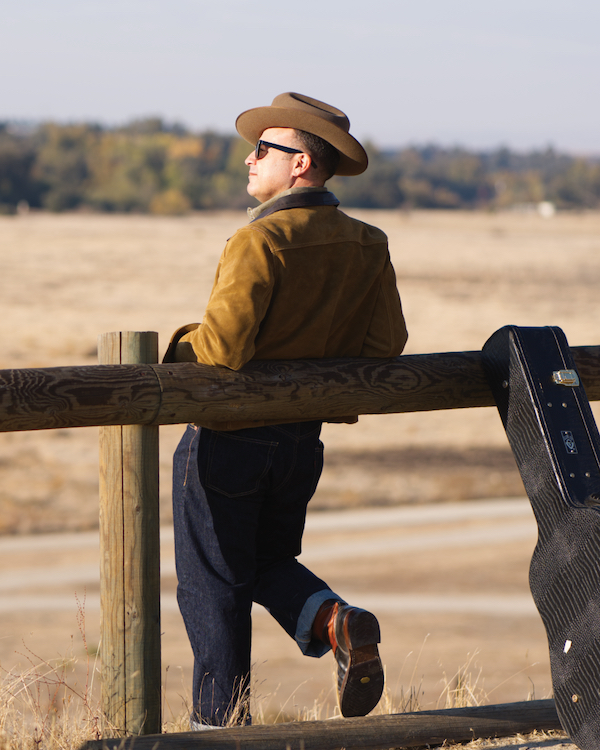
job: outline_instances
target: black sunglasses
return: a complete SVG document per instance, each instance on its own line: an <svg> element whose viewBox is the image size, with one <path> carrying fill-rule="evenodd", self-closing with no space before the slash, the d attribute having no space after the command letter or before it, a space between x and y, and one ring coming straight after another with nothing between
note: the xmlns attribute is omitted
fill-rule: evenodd
<svg viewBox="0 0 600 750"><path fill-rule="evenodd" d="M295 153L304 153L303 151L293 148L277 144L272 143L262 140L258 140L255 147L255 157L257 160L261 158L260 151L261 146L265 146L267 148L274 148L283 152L292 154Z"/></svg>

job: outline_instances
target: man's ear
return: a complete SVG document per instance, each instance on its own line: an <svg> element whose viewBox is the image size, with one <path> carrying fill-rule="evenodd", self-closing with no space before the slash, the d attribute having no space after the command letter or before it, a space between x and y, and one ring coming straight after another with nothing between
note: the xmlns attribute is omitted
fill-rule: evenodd
<svg viewBox="0 0 600 750"><path fill-rule="evenodd" d="M310 171L312 163L312 158L308 154L304 153L294 154L294 166L292 172L292 176L299 177L304 176Z"/></svg>

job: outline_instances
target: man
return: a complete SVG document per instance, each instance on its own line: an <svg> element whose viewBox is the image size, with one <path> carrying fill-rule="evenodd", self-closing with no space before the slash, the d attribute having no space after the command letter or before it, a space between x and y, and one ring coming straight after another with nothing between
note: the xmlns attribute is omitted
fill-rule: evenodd
<svg viewBox="0 0 600 750"><path fill-rule="evenodd" d="M296 559L300 552L307 504L315 490L322 468L321 420L276 424L264 422L190 424L174 457L174 516L179 603L194 653L192 729L201 729L249 721L248 704L252 601L263 605L297 643L305 655L321 656L332 648L338 667L338 694L343 716L366 715L378 703L383 687L383 672L377 646L380 640L379 624L373 614L349 605ZM333 174L356 175L367 169L365 149L349 134L349 122L344 113L322 102L288 92L275 98L272 105L245 111L235 122L239 133L255 147L245 161L249 169L248 192L262 203L250 212L252 221L226 242L202 324L186 326L175 333L164 361L191 361L238 370L251 360L338 357L394 357L402 352L407 336L386 237L380 230L350 218L337 209L338 199L323 185ZM356 416L329 421L357 421Z"/></svg>

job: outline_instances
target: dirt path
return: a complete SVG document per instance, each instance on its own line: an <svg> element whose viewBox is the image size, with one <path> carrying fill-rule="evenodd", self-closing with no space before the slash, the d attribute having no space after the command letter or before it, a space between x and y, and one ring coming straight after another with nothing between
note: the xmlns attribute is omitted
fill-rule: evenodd
<svg viewBox="0 0 600 750"><path fill-rule="evenodd" d="M535 526L528 500L509 499L421 507L314 513L308 517L302 560L305 564L340 561L350 557L373 558L416 551L451 549L481 544L491 545L523 541L530 544L535 535ZM54 596L53 588L71 587L77 591L90 591L98 587L98 534L94 532L0 538L0 560L17 555L27 556L31 563L28 567L8 570L6 563L0 575L0 611L49 610L72 610L74 601L69 597ZM406 594L389 592L385 594L360 594L363 606L391 613L420 612L494 614L510 611L514 614L532 615L535 609L530 594L499 595L479 594ZM175 574L172 527L162 527L161 576L167 588L162 600L163 611L179 611L170 585ZM60 564L34 564L45 553L60 553ZM86 608L93 611L99 608L99 597L87 595ZM27 594L28 590L46 589L46 593ZM256 616L261 616L264 610L257 608ZM482 520L484 525L468 526ZM461 522L466 525L449 530ZM93 562L81 563L91 557ZM407 529L414 529L408 537Z"/></svg>

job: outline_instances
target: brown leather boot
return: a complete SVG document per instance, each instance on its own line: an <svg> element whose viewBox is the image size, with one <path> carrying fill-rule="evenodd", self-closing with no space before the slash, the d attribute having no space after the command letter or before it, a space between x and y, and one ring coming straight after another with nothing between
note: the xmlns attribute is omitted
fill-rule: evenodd
<svg viewBox="0 0 600 750"><path fill-rule="evenodd" d="M376 617L369 612L337 601L327 601L321 607L313 624L313 635L331 646L338 666L338 697L341 714L345 717L366 716L377 704L383 691L384 675L377 645L380 641L380 629Z"/></svg>

